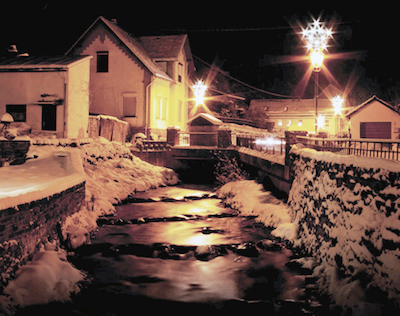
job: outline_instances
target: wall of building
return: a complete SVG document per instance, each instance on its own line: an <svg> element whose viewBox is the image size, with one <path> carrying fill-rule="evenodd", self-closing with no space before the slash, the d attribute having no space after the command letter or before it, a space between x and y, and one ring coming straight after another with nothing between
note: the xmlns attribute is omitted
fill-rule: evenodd
<svg viewBox="0 0 400 316"><path fill-rule="evenodd" d="M392 134L391 139L398 139L400 134L399 135L400 123L400 115L386 106L379 102L375 100L368 104L358 111L351 116L350 120L351 130L351 134L352 138L360 138L360 122L391 122Z"/></svg>
<svg viewBox="0 0 400 316"><path fill-rule="evenodd" d="M42 132L42 106L34 104L43 99L40 94L47 94L56 95L56 98L65 99L64 92L64 85L66 78L66 72L3 72L0 76L0 113L6 113L6 105L26 105L26 123L31 126L33 132ZM63 124L64 120L64 105L58 105L57 110L56 132L46 131L46 133L55 134L59 137L63 137L63 132L64 128Z"/></svg>
<svg viewBox="0 0 400 316"><path fill-rule="evenodd" d="M387 300L399 300L400 282L398 271L400 263L400 168L397 162L373 158L365 158L350 156L343 156L306 149L295 149L291 151L294 178L288 201L293 217L299 221L299 236L302 246L316 259L321 275L320 288L329 294L340 285L353 283L353 287L362 287L361 295L367 300L373 299L378 294L382 304ZM331 267L336 270L334 277L326 271L331 271Z"/></svg>
<svg viewBox="0 0 400 316"><path fill-rule="evenodd" d="M72 66L68 71L66 115L65 114L66 126L66 135L63 137L74 138L83 138L87 137L88 120L89 112L89 93L90 71L90 60L84 59Z"/></svg>
<svg viewBox="0 0 400 316"><path fill-rule="evenodd" d="M87 37L82 43L82 47L73 52L74 54L91 55L93 57L90 63L90 113L115 116L119 119L124 119L123 104L123 98L124 94L136 95L136 117L125 118L132 126L143 127L145 123L146 87L151 81L150 73L137 58L132 55L125 46L121 44L109 30L103 25L99 24ZM97 72L97 51L109 51L109 67L108 72Z"/></svg>
<svg viewBox="0 0 400 316"><path fill-rule="evenodd" d="M0 211L0 267L1 283L5 283L14 276L15 272L19 266L28 261L31 256L37 251L41 242L45 242L50 239L58 238L58 234L57 225L64 220L68 216L78 211L85 198L85 184L84 182L62 192L43 199L37 200Z"/></svg>

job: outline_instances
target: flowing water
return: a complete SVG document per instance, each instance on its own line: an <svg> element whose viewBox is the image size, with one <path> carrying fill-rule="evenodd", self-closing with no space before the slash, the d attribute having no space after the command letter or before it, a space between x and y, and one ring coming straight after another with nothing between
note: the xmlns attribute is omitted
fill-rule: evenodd
<svg viewBox="0 0 400 316"><path fill-rule="evenodd" d="M163 188L144 193L136 194L129 204L118 206L116 215L98 219L99 228L89 245L79 247L71 258L76 267L87 272L89 279L79 294L75 295L70 303L54 303L39 307L32 307L21 310L21 315L36 312L43 314L88 315L131 315L137 312L146 313L172 312L179 315L191 312L202 312L219 315L243 312L247 315L271 314L276 315L317 315L324 314L316 300L306 289L307 279L311 279L302 272L290 270L287 264L293 256L293 252L271 236L269 229L258 223L254 217L244 217L234 210L224 207L211 191L180 186Z"/></svg>

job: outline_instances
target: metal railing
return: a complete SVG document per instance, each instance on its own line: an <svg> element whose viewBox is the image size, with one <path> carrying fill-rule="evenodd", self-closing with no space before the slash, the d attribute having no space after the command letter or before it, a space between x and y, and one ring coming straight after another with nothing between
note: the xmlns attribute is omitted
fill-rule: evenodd
<svg viewBox="0 0 400 316"><path fill-rule="evenodd" d="M301 136L296 136L296 142L301 143L305 146L320 151L328 151L340 154L382 158L399 161L400 155L400 140L369 139L360 139L338 138L317 138Z"/></svg>
<svg viewBox="0 0 400 316"><path fill-rule="evenodd" d="M247 135L238 134L236 137L236 145L242 147L250 148L262 152L274 155L285 155L285 148L286 142L285 137L270 136L264 137L256 137L253 135Z"/></svg>

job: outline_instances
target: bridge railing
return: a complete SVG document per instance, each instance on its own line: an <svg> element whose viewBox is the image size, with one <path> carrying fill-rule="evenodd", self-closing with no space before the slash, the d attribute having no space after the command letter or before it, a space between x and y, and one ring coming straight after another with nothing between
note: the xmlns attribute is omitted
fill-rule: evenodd
<svg viewBox="0 0 400 316"><path fill-rule="evenodd" d="M352 155L381 158L399 161L400 159L400 140L370 139L361 139L339 138L317 138L302 136L296 136L296 143L300 143L309 148L315 149L319 151L330 151L339 154Z"/></svg>
<svg viewBox="0 0 400 316"><path fill-rule="evenodd" d="M285 155L285 149L286 141L285 137L271 136L258 136L242 134L236 134L236 145L242 147L250 148L263 152L274 155Z"/></svg>

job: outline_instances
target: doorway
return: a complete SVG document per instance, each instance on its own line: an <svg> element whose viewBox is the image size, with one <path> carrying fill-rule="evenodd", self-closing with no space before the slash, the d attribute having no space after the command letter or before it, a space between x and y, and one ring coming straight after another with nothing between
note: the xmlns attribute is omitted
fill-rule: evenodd
<svg viewBox="0 0 400 316"><path fill-rule="evenodd" d="M56 121L57 107L54 105L42 105L42 130L55 131L56 131Z"/></svg>

